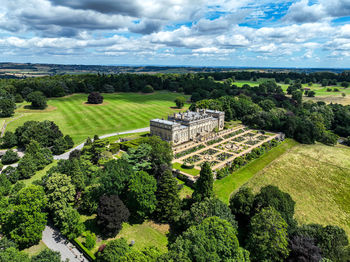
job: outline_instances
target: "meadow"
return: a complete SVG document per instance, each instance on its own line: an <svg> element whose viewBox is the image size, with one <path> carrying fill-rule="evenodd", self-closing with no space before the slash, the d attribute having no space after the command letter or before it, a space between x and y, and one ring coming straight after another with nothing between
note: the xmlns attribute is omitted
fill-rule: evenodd
<svg viewBox="0 0 350 262"><path fill-rule="evenodd" d="M246 185L252 188L254 192L258 192L261 187L271 184L278 186L281 190L289 193L296 202L295 213L295 217L300 224L317 223L325 225L330 224L342 227L350 237L350 148L340 145L333 147L326 146L321 144L311 145L305 145L299 144L290 149L290 151L277 159L272 164L267 166L252 177Z"/></svg>
<svg viewBox="0 0 350 262"><path fill-rule="evenodd" d="M6 130L13 131L25 122L31 120L41 121L46 120L54 121L60 128L63 133L71 136L76 144L84 141L88 136L92 137L96 134L100 135L136 129L149 126L149 120L153 118L165 118L169 114L176 112L174 100L180 94L168 92L156 92L151 94L129 93L125 93L103 94L104 98L103 104L99 105L89 105L85 103L87 99L87 94L76 94L66 97L49 99L47 109L43 110L32 110L28 109L28 104L24 103L16 110L14 117L5 119L8 124ZM185 104L185 109L189 106Z"/></svg>

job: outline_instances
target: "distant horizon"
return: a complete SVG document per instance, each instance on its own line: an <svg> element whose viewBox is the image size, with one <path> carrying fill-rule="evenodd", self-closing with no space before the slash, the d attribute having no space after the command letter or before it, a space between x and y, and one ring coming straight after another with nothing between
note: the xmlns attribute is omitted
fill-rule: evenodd
<svg viewBox="0 0 350 262"><path fill-rule="evenodd" d="M303 69L310 69L314 70L318 69L327 70L325 69L336 70L350 70L350 66L349 68L343 67L282 67L260 66L211 66L189 65L184 65L176 64L172 65L154 64L89 64L67 63L52 63L48 62L42 63L38 62L14 62L6 61L4 62L0 62L0 64L31 64L36 65L34 64L51 65L59 65L70 66L68 65L77 66L81 65L84 66L101 66L128 67L166 67L164 68L171 67L175 67L198 68L233 68L241 69L239 68L254 69L294 69L298 70Z"/></svg>

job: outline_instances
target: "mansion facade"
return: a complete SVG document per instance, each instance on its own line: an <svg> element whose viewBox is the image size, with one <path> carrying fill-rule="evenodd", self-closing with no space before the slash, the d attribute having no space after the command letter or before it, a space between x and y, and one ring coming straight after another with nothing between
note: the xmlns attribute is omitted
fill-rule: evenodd
<svg viewBox="0 0 350 262"><path fill-rule="evenodd" d="M222 130L224 126L225 113L220 111L211 110L203 109L197 109L195 112L189 111L182 113L176 113L172 115L168 116L168 120L160 119L154 119L150 121L150 131L151 135L155 135L160 136L164 140L170 142L174 145L180 144L200 138L212 134L215 128Z"/></svg>

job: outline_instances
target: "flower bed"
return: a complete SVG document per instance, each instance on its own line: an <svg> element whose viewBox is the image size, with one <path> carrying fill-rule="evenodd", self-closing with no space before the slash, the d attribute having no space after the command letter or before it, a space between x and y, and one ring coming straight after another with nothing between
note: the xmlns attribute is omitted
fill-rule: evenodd
<svg viewBox="0 0 350 262"><path fill-rule="evenodd" d="M222 141L224 139L220 138L216 138L218 139L214 139L207 142L205 143L209 146L215 144Z"/></svg>
<svg viewBox="0 0 350 262"><path fill-rule="evenodd" d="M197 151L206 147L202 144L199 145L194 147L193 147L183 151L176 154L175 157L176 159L184 156Z"/></svg>
<svg viewBox="0 0 350 262"><path fill-rule="evenodd" d="M192 164L201 160L201 157L199 155L195 155L190 157L189 157L184 160L184 163L191 164Z"/></svg>
<svg viewBox="0 0 350 262"><path fill-rule="evenodd" d="M218 151L214 149L210 149L212 148L209 149L204 151L199 154L202 155L213 155L217 153Z"/></svg>

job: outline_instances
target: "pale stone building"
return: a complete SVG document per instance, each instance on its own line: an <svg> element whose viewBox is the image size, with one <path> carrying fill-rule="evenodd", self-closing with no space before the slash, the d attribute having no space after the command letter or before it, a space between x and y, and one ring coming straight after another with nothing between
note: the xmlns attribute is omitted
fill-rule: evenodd
<svg viewBox="0 0 350 262"><path fill-rule="evenodd" d="M154 119L150 121L150 131L151 135L155 135L159 136L164 140L170 142L174 145L183 143L203 137L209 135L213 132L216 127L218 130L222 130L224 127L224 123L225 113L220 111L201 109L194 112L190 111L182 113L176 113L172 115L168 116L168 120L160 119Z"/></svg>

